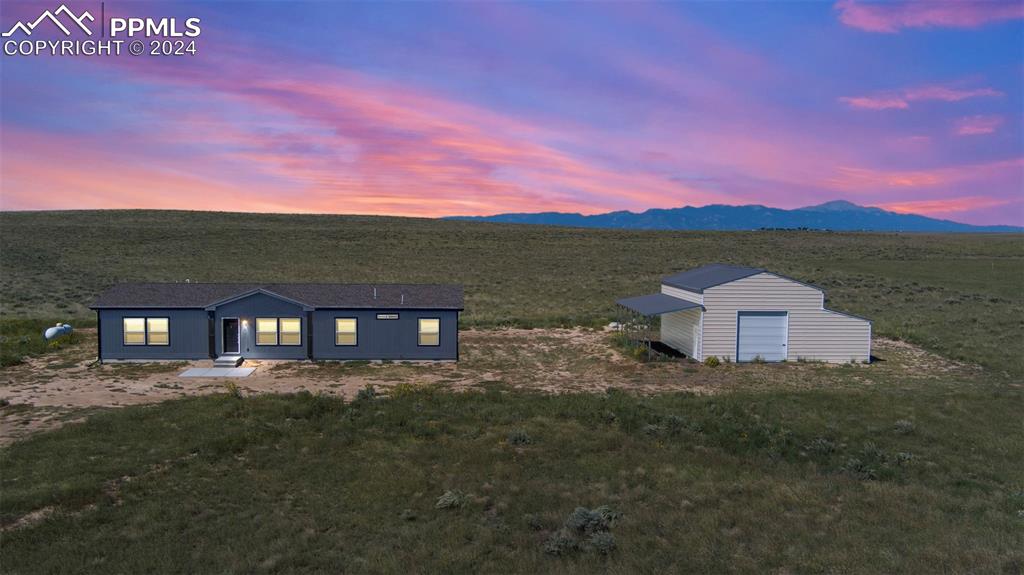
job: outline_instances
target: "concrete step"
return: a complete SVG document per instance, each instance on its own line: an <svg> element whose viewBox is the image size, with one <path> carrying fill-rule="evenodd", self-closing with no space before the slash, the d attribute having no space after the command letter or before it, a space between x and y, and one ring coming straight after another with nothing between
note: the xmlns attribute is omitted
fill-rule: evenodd
<svg viewBox="0 0 1024 575"><path fill-rule="evenodd" d="M244 360L240 355L223 355L216 358L214 362L214 367L236 367L242 364Z"/></svg>

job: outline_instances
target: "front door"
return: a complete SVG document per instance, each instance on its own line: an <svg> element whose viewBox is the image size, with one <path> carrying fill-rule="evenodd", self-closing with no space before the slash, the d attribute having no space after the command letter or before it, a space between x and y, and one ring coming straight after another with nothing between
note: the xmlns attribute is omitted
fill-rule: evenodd
<svg viewBox="0 0 1024 575"><path fill-rule="evenodd" d="M223 318L222 341L223 354L239 354L239 320L236 318Z"/></svg>

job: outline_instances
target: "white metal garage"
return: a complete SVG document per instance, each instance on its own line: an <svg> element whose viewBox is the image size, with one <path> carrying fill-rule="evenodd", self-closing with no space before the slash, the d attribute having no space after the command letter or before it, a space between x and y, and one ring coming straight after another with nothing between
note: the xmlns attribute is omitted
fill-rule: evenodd
<svg viewBox="0 0 1024 575"><path fill-rule="evenodd" d="M871 322L863 318L824 308L824 293L820 288L762 269L721 264L711 264L663 278L660 297L669 296L678 301L680 305L669 305L663 300L655 308L635 305L648 295L619 300L619 304L635 313L661 316L660 336L663 343L697 360L713 356L730 361L789 361L804 360L840 363L870 361L871 341Z"/></svg>

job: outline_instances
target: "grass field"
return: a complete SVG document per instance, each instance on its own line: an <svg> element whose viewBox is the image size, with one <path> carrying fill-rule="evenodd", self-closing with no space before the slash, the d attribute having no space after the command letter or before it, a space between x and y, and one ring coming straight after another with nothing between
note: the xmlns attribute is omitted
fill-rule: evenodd
<svg viewBox="0 0 1024 575"><path fill-rule="evenodd" d="M1024 376L1024 235L918 235L799 232L660 232L570 229L400 218L239 214L192 212L119 211L89 212L0 213L0 292L4 317L47 318L92 318L86 306L98 292L116 281L215 281L456 282L466 285L465 325L569 326L603 324L614 316L614 299L654 291L663 276L708 262L728 262L764 267L826 288L830 306L873 319L875 334L904 339L951 357Z"/></svg>
<svg viewBox="0 0 1024 575"><path fill-rule="evenodd" d="M1019 419L1020 390L976 381L832 391L738 392L711 398L676 393L643 398L623 393L540 395L491 387L485 392L456 394L427 388L397 388L395 398L342 401L317 395L237 397L221 394L99 414L84 423L30 438L1 452L4 471L3 520L9 524L34 511L39 524L8 530L3 540L6 573L92 570L110 572L394 572L499 573L573 572L660 573L671 572L1016 573L1024 563L1022 437L990 422ZM623 515L606 530L616 548L606 557L588 532L561 529L574 509L606 506ZM437 508L448 491L450 508Z"/></svg>
<svg viewBox="0 0 1024 575"><path fill-rule="evenodd" d="M415 282L461 282L467 287L466 327L600 325L612 317L614 298L655 290L662 275L714 260L762 266L825 287L831 307L871 317L875 335L903 339L970 366L935 360L902 343L878 348L883 360L871 366L628 364L597 332L587 331L586 347L570 347L553 331L479 332L465 339L465 360L456 366L287 364L272 376L307 378L318 393L278 394L242 389L116 409L92 408L81 423L65 423L79 412L62 408L46 413L63 425L0 448L0 569L4 572L273 572L620 573L1023 573L1024 551L1024 236L841 234L801 232L693 233L580 230L389 218L149 212L0 213L0 334L6 366L22 356L45 354L42 359L3 368L0 393L58 397L82 378L108 378L109 388L142 379L172 397L159 372L86 368L92 334L51 348L34 340L43 326L67 318L84 327L93 319L84 306L105 286L120 280ZM355 378L379 383L376 394L328 395ZM15 402L0 405L5 421L32 417L37 407Z"/></svg>

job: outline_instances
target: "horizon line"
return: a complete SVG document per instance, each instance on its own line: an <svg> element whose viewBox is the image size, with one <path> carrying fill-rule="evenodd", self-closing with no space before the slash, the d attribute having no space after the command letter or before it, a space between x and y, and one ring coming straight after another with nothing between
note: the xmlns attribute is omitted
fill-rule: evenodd
<svg viewBox="0 0 1024 575"><path fill-rule="evenodd" d="M731 207L758 207L788 211L795 211L828 203L842 201L863 208L875 208L890 214L922 217L937 221L951 222L956 224L982 228L991 227L1001 227L1016 228L1024 231L1024 225L1008 223L973 224L950 219L933 217L913 212L899 212L885 209L879 206L857 204L846 200L831 200L817 204L795 208L783 208L759 204L736 204L712 203L701 205L685 205L668 208L648 208L642 211L622 210L613 210L593 213L549 211L527 212L504 212L480 215L457 214L434 216L374 213L286 211L209 210L181 208L153 208L137 207L115 208L71 208L37 209L0 208L0 213L50 213L73 212L167 212L229 214L325 216L377 217L382 218L401 218L425 220L440 220L458 218L487 218L505 215L527 215L552 214L579 215L585 217L617 213L642 214L651 210L668 210L688 208L697 209L716 206ZM517 223L515 222L487 222L491 223Z"/></svg>

